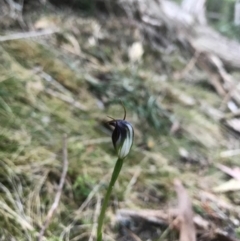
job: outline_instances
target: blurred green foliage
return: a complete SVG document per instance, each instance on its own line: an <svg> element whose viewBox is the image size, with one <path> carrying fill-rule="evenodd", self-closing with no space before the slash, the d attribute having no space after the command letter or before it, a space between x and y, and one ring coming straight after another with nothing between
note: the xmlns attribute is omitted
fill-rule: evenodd
<svg viewBox="0 0 240 241"><path fill-rule="evenodd" d="M234 0L210 0L206 2L207 15L209 23L220 32L226 36L240 40L240 26L235 26L234 23L234 6L236 1Z"/></svg>
<svg viewBox="0 0 240 241"><path fill-rule="evenodd" d="M157 94L152 91L147 89L148 82L144 83L144 80L140 76L136 76L132 75L129 79L125 73L117 72L119 73L110 73L101 77L103 81L90 85L90 90L101 99L105 100L104 104L108 107L114 104L118 104L120 99L124 96L123 102L125 107L132 112L135 112L139 118L145 121L141 125L142 130L148 130L149 132L149 127L153 127L156 130L163 134L168 133L171 123L169 119L170 115L160 104L157 100ZM117 95L120 98L116 98Z"/></svg>
<svg viewBox="0 0 240 241"><path fill-rule="evenodd" d="M77 200L81 199L85 199L89 194L92 189L93 181L91 177L87 175L79 175L76 179L73 185L73 189L75 197Z"/></svg>
<svg viewBox="0 0 240 241"><path fill-rule="evenodd" d="M240 227L237 227L239 228L235 228L237 229L235 230L237 238L240 238Z"/></svg>

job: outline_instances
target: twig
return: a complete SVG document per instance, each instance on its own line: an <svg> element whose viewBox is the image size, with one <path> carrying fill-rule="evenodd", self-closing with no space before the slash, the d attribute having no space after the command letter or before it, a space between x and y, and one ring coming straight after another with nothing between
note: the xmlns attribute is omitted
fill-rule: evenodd
<svg viewBox="0 0 240 241"><path fill-rule="evenodd" d="M36 68L35 73L39 75L46 81L59 90L59 92L52 90L48 88L45 89L46 93L63 101L74 106L74 107L79 109L83 111L86 111L87 109L84 105L77 101L72 97L71 96L72 93L55 79L52 76L45 72L38 69L37 70ZM60 92L62 93L59 93Z"/></svg>
<svg viewBox="0 0 240 241"><path fill-rule="evenodd" d="M230 100L232 98L238 103L239 103L239 99L238 97L239 93L236 93L238 84L238 81L235 80L233 76L232 76L226 71L222 62L217 56L210 54L209 53L208 57L212 64L216 67L219 74L222 79L225 86L225 88L227 92L222 101L220 108L220 110L224 110L227 104Z"/></svg>
<svg viewBox="0 0 240 241"><path fill-rule="evenodd" d="M64 135L63 140L63 168L60 181L56 195L53 203L51 207L48 212L46 219L43 225L38 238L38 241L41 241L43 238L45 232L48 227L53 216L59 204L60 199L62 191L65 181L68 168L68 162L67 143L67 139L66 135Z"/></svg>
<svg viewBox="0 0 240 241"><path fill-rule="evenodd" d="M222 84L222 79L221 75L217 72L213 71L211 65L210 67L210 63L212 64L214 63L209 62L209 60L208 56L202 55L204 56L200 56L199 59L198 63L201 69L203 69L206 73L207 74L211 84L215 89L218 94L222 97L224 98L226 96L227 92ZM217 66L213 65L213 66L217 68Z"/></svg>
<svg viewBox="0 0 240 241"><path fill-rule="evenodd" d="M15 19L16 19L20 16L17 15L22 15L23 3L22 1L22 3L18 3L12 0L6 0L6 2L8 5L10 9L10 16Z"/></svg>
<svg viewBox="0 0 240 241"><path fill-rule="evenodd" d="M138 177L139 177L140 173L141 173L141 169L137 169L134 173L133 176L128 185L126 188L126 190L124 194L125 198L125 200L129 199L127 198L129 194L130 193L133 186L136 182Z"/></svg>
<svg viewBox="0 0 240 241"><path fill-rule="evenodd" d="M126 220L134 219L137 220L143 220L149 223L155 224L160 226L165 225L169 226L172 223L169 221L176 218L178 214L178 210L176 209L169 209L164 211L160 210L137 210L125 209L121 209L117 211L117 219L120 223ZM210 228L211 224L200 216L196 214L193 218L194 223L196 227L200 230L206 230Z"/></svg>
<svg viewBox="0 0 240 241"><path fill-rule="evenodd" d="M234 113L230 113L224 114L226 115L222 117L222 120L228 120L233 118L238 117L240 116L240 109L236 110Z"/></svg>
<svg viewBox="0 0 240 241"><path fill-rule="evenodd" d="M160 237L159 236L158 241L166 240L167 236L171 230L171 228L169 225L162 233Z"/></svg>
<svg viewBox="0 0 240 241"><path fill-rule="evenodd" d="M37 69L36 72L36 74L41 76L42 78L53 86L58 90L64 94L68 94L70 95L72 94L71 91L70 91L55 79L52 76L45 72L41 70Z"/></svg>
<svg viewBox="0 0 240 241"><path fill-rule="evenodd" d="M179 72L174 73L174 78L178 80L183 78L193 69L197 62L199 55L200 57L200 52L198 52L196 51L194 55L185 67L184 69Z"/></svg>
<svg viewBox="0 0 240 241"><path fill-rule="evenodd" d="M29 38L42 36L46 35L50 35L60 31L59 29L44 29L46 30L37 31L33 31L22 33L17 33L5 36L0 36L0 42L3 42L13 40L24 39Z"/></svg>
<svg viewBox="0 0 240 241"><path fill-rule="evenodd" d="M200 229L204 230L208 228L208 222L203 221L199 216L194 216L192 208L192 204L187 192L183 186L180 181L176 180L175 183L175 189L177 193L178 199L178 207L176 210L170 209L166 211L158 210L130 210L124 209L118 210L117 215L117 220L120 222L126 222L129 218L142 220L162 226L163 224L169 226L158 240L163 240L169 231L169 228L175 228L179 230L180 234L180 241L196 241L196 234L195 225ZM175 219L172 224L171 220Z"/></svg>
<svg viewBox="0 0 240 241"><path fill-rule="evenodd" d="M179 226L180 232L180 241L195 241L196 239L196 232L193 218L194 216L192 208L192 204L189 196L186 190L183 186L181 182L179 180L175 180L174 184L175 186L175 190L177 194L178 204L178 211L179 213L177 217L174 221L176 224L176 220Z"/></svg>
<svg viewBox="0 0 240 241"><path fill-rule="evenodd" d="M89 241L93 241L95 236L96 236L97 224L97 219L99 215L101 208L101 199L99 193L97 196L97 200L96 207L93 219L93 225L90 237L89 236Z"/></svg>
<svg viewBox="0 0 240 241"><path fill-rule="evenodd" d="M72 97L68 96L65 95L57 92L50 89L45 89L45 92L50 95L59 99L67 103L80 110L85 111L87 110L87 108L79 102L74 100Z"/></svg>
<svg viewBox="0 0 240 241"><path fill-rule="evenodd" d="M117 211L117 219L120 223L125 220L132 219L140 220L144 220L150 223L152 223L158 225L164 225L169 224L169 219L170 217L168 213L160 210L137 210L125 209L121 209Z"/></svg>
<svg viewBox="0 0 240 241"><path fill-rule="evenodd" d="M223 111L226 109L227 104L231 99L232 97L234 100L233 96L234 98L234 94L236 91L239 83L232 83L232 85L229 89L227 93L223 99L222 101L219 109Z"/></svg>
<svg viewBox="0 0 240 241"><path fill-rule="evenodd" d="M131 238L133 241L141 241L143 240L139 238L141 237L139 237L129 229L125 228L125 230L126 230L128 234Z"/></svg>

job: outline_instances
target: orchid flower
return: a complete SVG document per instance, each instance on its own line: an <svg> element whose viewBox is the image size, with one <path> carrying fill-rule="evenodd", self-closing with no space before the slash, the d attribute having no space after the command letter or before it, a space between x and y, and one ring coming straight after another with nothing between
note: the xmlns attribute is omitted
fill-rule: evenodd
<svg viewBox="0 0 240 241"><path fill-rule="evenodd" d="M124 106L122 105L124 109L124 118L121 120L117 120L113 118L110 117L112 120L108 122L111 126L115 127L114 128L112 135L112 140L114 148L118 156L118 159L115 165L109 185L106 193L105 196L100 215L99 216L98 220L97 237L97 241L102 241L102 228L105 215L105 214L112 190L113 187L118 177L122 167L123 163L124 160L129 153L131 149L133 143L134 135L134 130L132 126L129 122L125 120L126 118L126 110Z"/></svg>

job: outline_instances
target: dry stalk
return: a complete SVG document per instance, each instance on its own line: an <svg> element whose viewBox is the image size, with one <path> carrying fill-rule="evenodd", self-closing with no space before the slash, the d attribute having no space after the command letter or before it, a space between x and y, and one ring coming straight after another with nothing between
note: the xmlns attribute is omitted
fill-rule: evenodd
<svg viewBox="0 0 240 241"><path fill-rule="evenodd" d="M59 32L59 29L44 29L46 30L37 31L33 31L22 33L16 33L9 35L4 36L0 36L0 42L4 42L12 40L15 40L24 39L38 37L46 35L50 35Z"/></svg>
<svg viewBox="0 0 240 241"><path fill-rule="evenodd" d="M175 186L175 190L177 194L178 204L178 215L176 219L174 220L174 224L178 224L177 225L180 231L180 237L179 241L196 241L196 232L194 224L194 219L193 221L194 216L192 208L192 203L188 194L186 190L183 186L181 182L179 180L175 180L174 184Z"/></svg>
<svg viewBox="0 0 240 241"><path fill-rule="evenodd" d="M41 229L38 239L38 241L42 241L45 232L49 225L54 214L58 207L61 196L62 191L65 181L68 168L68 162L67 143L67 139L66 135L64 135L63 140L63 168L60 181L56 195L53 203L51 207L48 212L46 219Z"/></svg>

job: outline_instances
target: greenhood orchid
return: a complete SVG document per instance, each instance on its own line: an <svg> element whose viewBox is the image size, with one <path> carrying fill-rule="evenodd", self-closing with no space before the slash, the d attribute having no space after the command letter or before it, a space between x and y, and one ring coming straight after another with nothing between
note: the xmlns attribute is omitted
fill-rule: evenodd
<svg viewBox="0 0 240 241"><path fill-rule="evenodd" d="M131 149L133 143L134 135L134 130L132 126L129 122L125 120L126 118L126 110L124 106L122 105L124 109L124 118L121 120L117 120L113 118L110 117L112 120L107 123L115 128L114 129L112 135L112 139L113 145L118 156L118 158L114 168L110 182L105 195L104 200L98 220L97 237L97 241L102 241L102 228L104 220L105 214L110 197L112 190L117 179L120 173L124 160L129 153Z"/></svg>
<svg viewBox="0 0 240 241"><path fill-rule="evenodd" d="M115 127L115 128L112 134L112 139L113 145L116 151L119 158L124 159L129 153L133 143L134 136L134 132L133 128L131 124L125 120L126 115L126 111L123 120L113 120L109 122L109 124Z"/></svg>

